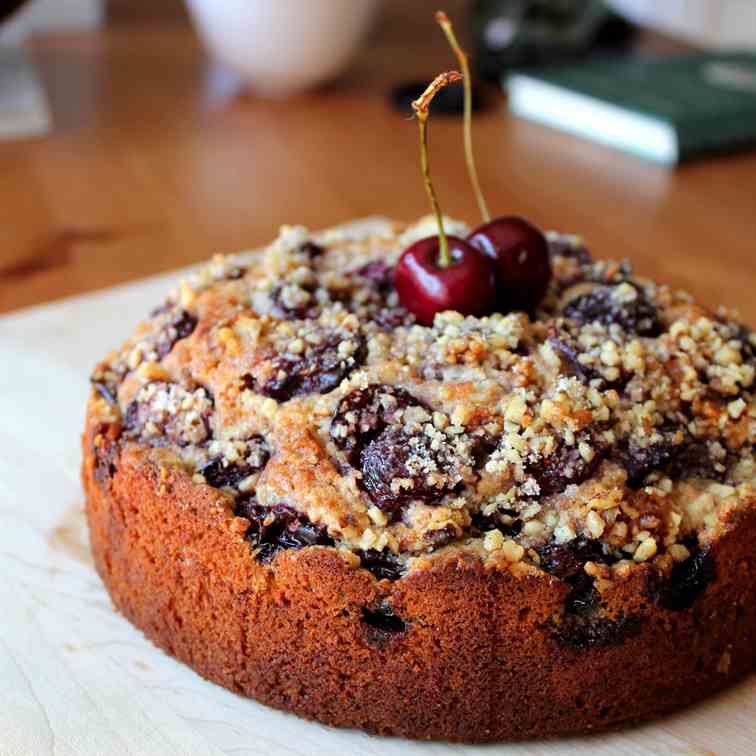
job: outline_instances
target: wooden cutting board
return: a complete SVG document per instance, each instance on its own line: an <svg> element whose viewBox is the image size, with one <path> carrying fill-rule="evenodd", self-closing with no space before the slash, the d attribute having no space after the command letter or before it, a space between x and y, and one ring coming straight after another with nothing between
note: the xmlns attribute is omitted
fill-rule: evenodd
<svg viewBox="0 0 756 756"><path fill-rule="evenodd" d="M79 440L88 388L88 375L95 362L129 335L135 322L159 302L178 278L177 273L0 318L0 756L116 756L136 754L171 756L262 754L269 756L326 754L427 756L439 754L577 755L644 756L695 754L749 755L756 753L756 677L704 703L660 721L614 733L553 741L477 747L374 738L354 731L335 730L266 708L211 684L160 652L113 609L90 559L79 477Z"/></svg>

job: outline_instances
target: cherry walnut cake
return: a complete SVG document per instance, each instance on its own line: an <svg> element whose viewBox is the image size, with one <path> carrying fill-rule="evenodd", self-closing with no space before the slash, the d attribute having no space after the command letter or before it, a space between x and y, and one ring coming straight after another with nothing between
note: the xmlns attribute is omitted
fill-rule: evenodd
<svg viewBox="0 0 756 756"><path fill-rule="evenodd" d="M392 283L392 267L407 244L435 232L426 218L412 226L380 221L311 235L302 227L286 227L264 252L212 260L155 309L127 343L96 366L84 437L83 477L94 558L116 607L156 644L212 681L269 705L335 725L409 737L472 741L557 735L653 716L703 697L751 670L756 660L756 469L754 465L756 337L724 310L712 313L681 292L635 277L627 264L594 260L577 236L547 234L553 277L537 311L472 317L444 311L426 328L401 306ZM466 233L464 224L448 220L449 233Z"/></svg>

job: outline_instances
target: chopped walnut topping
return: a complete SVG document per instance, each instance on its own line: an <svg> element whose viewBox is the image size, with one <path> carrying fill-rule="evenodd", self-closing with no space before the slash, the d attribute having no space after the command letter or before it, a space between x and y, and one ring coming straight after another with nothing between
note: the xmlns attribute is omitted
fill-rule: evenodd
<svg viewBox="0 0 756 756"><path fill-rule="evenodd" d="M406 244L436 231L428 218L410 227L376 221L370 233L332 232L313 237L302 226L285 227L265 252L216 259L185 280L124 346L97 366L92 377L99 420L120 426L122 441L156 449L162 460L173 453L198 484L214 487L254 520L260 552L270 559L283 544L333 546L355 556L351 563L395 580L410 558L464 548L496 563L553 565L559 559L571 563L570 580L600 592L609 580L649 566L661 573L696 569L705 543L720 532L727 513L749 505L756 489L756 401L756 337L729 312L709 313L685 294L634 277L629 264L593 260L579 236L548 234L554 281L535 315L507 311L479 318L440 312L431 327L419 326L399 302L393 287L393 269ZM449 221L446 231L466 233L464 225Z"/></svg>

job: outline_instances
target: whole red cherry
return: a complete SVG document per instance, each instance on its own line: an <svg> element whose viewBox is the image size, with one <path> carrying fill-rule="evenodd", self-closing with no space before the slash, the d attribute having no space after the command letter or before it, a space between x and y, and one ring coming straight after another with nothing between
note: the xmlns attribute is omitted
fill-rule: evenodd
<svg viewBox="0 0 756 756"><path fill-rule="evenodd" d="M434 235L414 243L400 257L394 272L394 283L402 305L412 312L420 324L428 326L432 325L436 313L448 310L454 310L466 315L482 316L493 312L496 299L496 266L492 260L459 237L446 236L450 260L447 266L440 265L440 238Z"/></svg>
<svg viewBox="0 0 756 756"><path fill-rule="evenodd" d="M467 237L467 241L496 261L498 284L497 310L506 311L520 309L532 312L545 294L551 277L548 247L545 237L535 226L519 217L503 217L491 220L487 205L480 186L473 152L472 141L470 70L467 55L459 44L450 21L444 12L438 11L436 18L460 64L465 84L464 136L465 159L471 183L484 223Z"/></svg>
<svg viewBox="0 0 756 756"><path fill-rule="evenodd" d="M419 125L421 168L427 193L438 228L438 235L421 239L404 251L395 267L394 282L401 304L415 315L421 325L431 326L436 314L446 310L453 310L463 314L481 316L492 312L496 297L496 265L492 260L462 239L445 233L443 217L432 183L429 167L427 130L428 108L435 94L445 86L462 78L458 71L449 71L441 74L434 79L419 98L412 103Z"/></svg>
<svg viewBox="0 0 756 756"><path fill-rule="evenodd" d="M522 218L512 216L496 218L476 228L467 238L468 242L495 261L497 270L497 309L501 311L518 310L532 311L543 297L547 290L551 277L551 269L547 242L543 234L533 225Z"/></svg>

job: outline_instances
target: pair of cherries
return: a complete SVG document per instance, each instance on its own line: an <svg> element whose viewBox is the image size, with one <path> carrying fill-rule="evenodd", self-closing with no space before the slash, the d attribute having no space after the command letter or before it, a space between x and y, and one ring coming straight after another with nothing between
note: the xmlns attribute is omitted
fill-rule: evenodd
<svg viewBox="0 0 756 756"><path fill-rule="evenodd" d="M439 230L438 235L423 239L410 246L401 256L395 269L394 282L402 305L415 315L419 323L431 326L436 313L453 309L465 315L481 316L495 312L518 310L533 311L546 292L551 276L547 241L542 233L528 221L518 217L502 217L491 220L479 183L472 147L471 121L472 97L470 74L467 56L461 48L446 14L440 11L435 16L459 62L463 73L452 71L440 74L412 105L419 123L421 166L426 188ZM460 80L464 81L465 97L464 122L464 141L466 162L471 182L484 222L465 239L445 234L442 215L430 176L428 164L427 122L431 100L444 86Z"/></svg>
<svg viewBox="0 0 756 756"><path fill-rule="evenodd" d="M532 311L546 292L551 275L547 242L542 233L528 221L518 217L501 217L477 227L466 239L447 235L450 261L446 266L440 264L439 236L422 239L411 246L401 255L395 270L395 284L401 303L424 325L432 325L435 314L447 310L454 310L466 315L483 316L491 313L518 310Z"/></svg>

